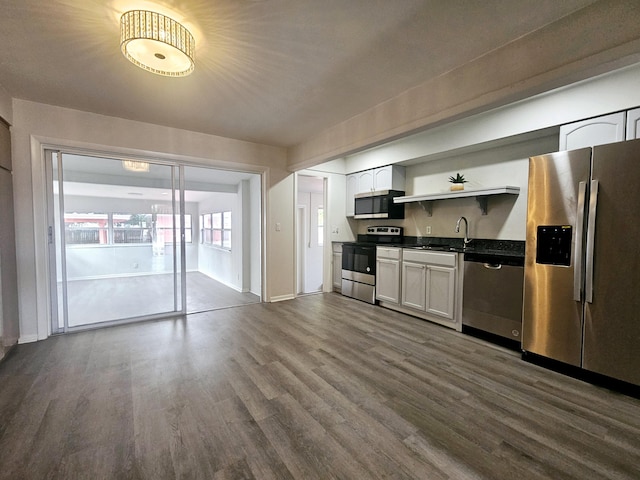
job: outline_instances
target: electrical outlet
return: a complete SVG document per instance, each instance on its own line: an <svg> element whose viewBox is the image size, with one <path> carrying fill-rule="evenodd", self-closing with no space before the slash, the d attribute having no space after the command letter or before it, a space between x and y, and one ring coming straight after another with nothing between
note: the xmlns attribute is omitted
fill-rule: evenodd
<svg viewBox="0 0 640 480"><path fill-rule="evenodd" d="M429 235L432 233L432 228L429 224L427 227L426 225L426 234Z"/></svg>

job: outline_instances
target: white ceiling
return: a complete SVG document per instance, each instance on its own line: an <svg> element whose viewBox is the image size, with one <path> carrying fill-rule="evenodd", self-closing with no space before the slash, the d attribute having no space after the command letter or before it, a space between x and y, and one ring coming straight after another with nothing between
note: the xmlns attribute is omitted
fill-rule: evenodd
<svg viewBox="0 0 640 480"><path fill-rule="evenodd" d="M65 153L62 157L62 166L64 178L64 195L93 197L169 201L171 197L171 185L172 171L169 165L150 163L148 172L131 172L126 170L119 159L92 157ZM210 198L212 194L217 192L236 193L239 182L259 177L257 174L203 167L184 166L185 202L200 202ZM58 194L58 182L54 181L54 193ZM57 178L57 169L54 165L53 177Z"/></svg>
<svg viewBox="0 0 640 480"><path fill-rule="evenodd" d="M0 0L0 83L12 97L179 128L279 146L297 145L318 133L426 81L462 65L593 2L589 0L182 0ZM119 50L119 15L134 8L154 9L172 16L192 30L197 41L195 73L185 78L165 78L143 71L126 60Z"/></svg>

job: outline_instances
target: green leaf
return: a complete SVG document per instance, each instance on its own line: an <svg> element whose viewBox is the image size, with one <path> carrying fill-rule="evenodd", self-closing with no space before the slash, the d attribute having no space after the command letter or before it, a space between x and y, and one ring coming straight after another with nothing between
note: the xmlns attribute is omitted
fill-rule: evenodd
<svg viewBox="0 0 640 480"><path fill-rule="evenodd" d="M449 178L449 182L452 183L466 183L469 181L465 180L464 175L462 175L459 173L458 172L454 178L454 176L450 176Z"/></svg>

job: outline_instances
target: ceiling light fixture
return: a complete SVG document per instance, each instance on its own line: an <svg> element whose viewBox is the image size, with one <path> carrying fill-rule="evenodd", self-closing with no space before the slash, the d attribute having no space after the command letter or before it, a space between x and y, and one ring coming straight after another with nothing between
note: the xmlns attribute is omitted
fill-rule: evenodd
<svg viewBox="0 0 640 480"><path fill-rule="evenodd" d="M174 20L159 13L143 10L133 10L125 13L121 16L121 50L125 57L139 67L156 74L165 76L178 77L189 75L194 69L194 62L195 42L191 33L181 24Z"/></svg>
<svg viewBox="0 0 640 480"><path fill-rule="evenodd" d="M133 172L149 172L149 163L147 162L128 160L122 160L122 165L124 169Z"/></svg>

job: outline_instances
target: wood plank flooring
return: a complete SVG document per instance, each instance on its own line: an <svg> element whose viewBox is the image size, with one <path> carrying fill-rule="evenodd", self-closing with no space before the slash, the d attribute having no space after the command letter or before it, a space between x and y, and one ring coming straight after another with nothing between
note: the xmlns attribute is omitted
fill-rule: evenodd
<svg viewBox="0 0 640 480"><path fill-rule="evenodd" d="M256 304L198 314L182 318L82 332L17 346L0 365L0 478L5 479L334 479L640 479L640 401L521 361L517 353L409 316L333 294L322 294L274 304Z"/></svg>

